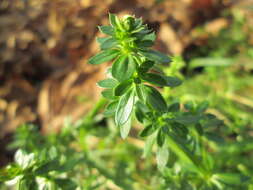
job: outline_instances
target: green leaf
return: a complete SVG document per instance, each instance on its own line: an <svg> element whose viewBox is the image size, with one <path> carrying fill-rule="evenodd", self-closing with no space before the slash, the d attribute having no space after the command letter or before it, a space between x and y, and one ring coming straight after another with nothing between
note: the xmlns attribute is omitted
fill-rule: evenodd
<svg viewBox="0 0 253 190"><path fill-rule="evenodd" d="M111 37L107 37L109 38L97 38L97 40L100 44L101 51L102 50L109 49L115 47L118 43L116 39Z"/></svg>
<svg viewBox="0 0 253 190"><path fill-rule="evenodd" d="M157 143L159 147L162 147L165 141L165 134L164 134L162 129L161 128L158 132L157 137Z"/></svg>
<svg viewBox="0 0 253 190"><path fill-rule="evenodd" d="M112 70L112 76L118 80L118 81L122 81L130 79L135 71L135 63L132 57L133 56L122 55L113 63Z"/></svg>
<svg viewBox="0 0 253 190"><path fill-rule="evenodd" d="M125 124L128 120L129 119L133 109L134 103L134 91L132 91L130 90L120 98L119 103L116 110L115 118L115 122L117 126L120 126Z"/></svg>
<svg viewBox="0 0 253 190"><path fill-rule="evenodd" d="M114 100L116 97L115 98L113 89L105 89L107 90L103 90L101 93L104 98Z"/></svg>
<svg viewBox="0 0 253 190"><path fill-rule="evenodd" d="M176 103L172 103L174 104L169 105L168 110L168 112L178 112L180 109L180 105L177 101Z"/></svg>
<svg viewBox="0 0 253 190"><path fill-rule="evenodd" d="M106 50L99 53L89 59L88 63L91 64L100 64L105 62L110 61L116 57L118 56L119 52L118 50L114 49L108 49L110 50Z"/></svg>
<svg viewBox="0 0 253 190"><path fill-rule="evenodd" d="M145 118L146 118L147 114L148 110L149 111L147 107L142 103L140 101L137 101L136 105L135 103L135 115L138 121L142 123L143 123Z"/></svg>
<svg viewBox="0 0 253 190"><path fill-rule="evenodd" d="M136 93L140 101L145 102L146 100L146 96L144 86L143 84L137 84L135 89L136 91Z"/></svg>
<svg viewBox="0 0 253 190"><path fill-rule="evenodd" d="M142 50L141 53L147 58L152 61L154 61L160 63L168 63L170 62L170 58L166 55L157 51L153 50Z"/></svg>
<svg viewBox="0 0 253 190"><path fill-rule="evenodd" d="M117 25L119 22L119 21L118 17L114 14L109 13L109 19L110 23L113 27L117 27Z"/></svg>
<svg viewBox="0 0 253 190"><path fill-rule="evenodd" d="M97 83L99 87L106 88L113 88L117 86L118 82L115 80L111 78L107 78L109 79L102 80Z"/></svg>
<svg viewBox="0 0 253 190"><path fill-rule="evenodd" d="M245 180L242 175L235 173L217 173L219 174L214 174L215 178L216 178L220 179L218 180L226 184L231 185L240 185L244 182L245 182L246 177Z"/></svg>
<svg viewBox="0 0 253 190"><path fill-rule="evenodd" d="M143 75L142 74L142 79L152 84L159 86L165 86L167 85L167 81L163 78L164 77L158 74L152 73L147 73Z"/></svg>
<svg viewBox="0 0 253 190"><path fill-rule="evenodd" d="M146 61L142 63L138 69L139 73L142 74L148 72L150 68L152 68L155 63L156 62L150 61Z"/></svg>
<svg viewBox="0 0 253 190"><path fill-rule="evenodd" d="M44 175L51 171L55 171L58 170L60 165L58 160L52 160L54 161L50 161L44 164L37 168L35 172L37 176L38 175L43 175L44 173Z"/></svg>
<svg viewBox="0 0 253 190"><path fill-rule="evenodd" d="M182 81L176 77L166 76L164 76L164 78L167 82L167 86L174 87L178 86L182 84Z"/></svg>
<svg viewBox="0 0 253 190"><path fill-rule="evenodd" d="M175 121L176 121L184 125L186 125L197 124L202 117L198 115L182 115L177 117L176 116Z"/></svg>
<svg viewBox="0 0 253 190"><path fill-rule="evenodd" d="M205 112L207 109L209 105L210 104L206 101L204 101L198 105L196 109L199 113L201 112Z"/></svg>
<svg viewBox="0 0 253 190"><path fill-rule="evenodd" d="M114 101L109 104L107 106L104 112L104 116L107 117L113 116L115 113L118 103L118 101Z"/></svg>
<svg viewBox="0 0 253 190"><path fill-rule="evenodd" d="M120 96L127 92L130 88L132 85L132 80L129 80L125 81L121 83L117 86L116 87L114 91L115 96Z"/></svg>
<svg viewBox="0 0 253 190"><path fill-rule="evenodd" d="M131 115L130 117L127 121L127 122L122 125L118 126L120 127L120 132L122 139L125 139L128 135L130 131L131 127L131 122L132 124L131 119Z"/></svg>
<svg viewBox="0 0 253 190"><path fill-rule="evenodd" d="M141 39L137 41L137 45L140 47L149 47L153 46L156 36L154 32L152 32L152 33L144 35L141 35L140 37ZM138 40L138 35L137 38Z"/></svg>
<svg viewBox="0 0 253 190"><path fill-rule="evenodd" d="M141 137L145 137L149 136L155 132L156 131L155 127L151 124L147 126L141 131L142 132L138 135Z"/></svg>
<svg viewBox="0 0 253 190"><path fill-rule="evenodd" d="M100 26L98 27L101 32L108 35L113 36L114 34L114 30L112 26Z"/></svg>
<svg viewBox="0 0 253 190"><path fill-rule="evenodd" d="M150 41L154 42L156 38L156 36L155 32L151 32L151 33L144 35L141 40L144 41Z"/></svg>
<svg viewBox="0 0 253 190"><path fill-rule="evenodd" d="M152 135L148 136L148 138L146 139L144 148L142 157L145 158L147 158L150 154L152 150L152 148L156 140L157 134L157 132L153 133Z"/></svg>
<svg viewBox="0 0 253 190"><path fill-rule="evenodd" d="M16 164L11 164L6 167L1 169L0 170L0 182L5 182L5 180L8 184L7 180L8 181L10 182L10 186L12 184L16 184L20 178L23 178L20 176L22 172L22 168L20 167Z"/></svg>
<svg viewBox="0 0 253 190"><path fill-rule="evenodd" d="M107 40L111 38L112 37L97 37L96 40L99 44L101 47L101 43L102 44Z"/></svg>
<svg viewBox="0 0 253 190"><path fill-rule="evenodd" d="M157 163L159 168L162 169L164 169L165 168L169 158L169 150L167 146L165 146L167 145L163 146L159 148L158 149L156 156Z"/></svg>
<svg viewBox="0 0 253 190"><path fill-rule="evenodd" d="M164 99L160 93L154 88L150 86L145 85L146 101L147 104L151 106L156 110L160 112L166 112L167 110L167 105Z"/></svg>

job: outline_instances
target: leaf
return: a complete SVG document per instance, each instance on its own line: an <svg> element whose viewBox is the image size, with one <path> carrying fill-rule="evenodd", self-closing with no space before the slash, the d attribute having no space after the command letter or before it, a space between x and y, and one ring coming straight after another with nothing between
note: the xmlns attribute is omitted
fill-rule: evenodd
<svg viewBox="0 0 253 190"><path fill-rule="evenodd" d="M117 25L119 22L119 21L118 17L114 14L109 13L109 19L110 23L113 27L117 27Z"/></svg>
<svg viewBox="0 0 253 190"><path fill-rule="evenodd" d="M193 111L195 106L194 107L194 103L192 101L188 101L188 102L184 104L184 108L189 111Z"/></svg>
<svg viewBox="0 0 253 190"><path fill-rule="evenodd" d="M146 101L146 103L153 107L156 111L162 112L166 112L167 110L167 105L164 99L160 93L154 88L150 86L145 85Z"/></svg>
<svg viewBox="0 0 253 190"><path fill-rule="evenodd" d="M164 169L165 168L169 158L169 150L167 146L163 146L159 148L158 147L157 155L156 153L156 158L158 166L160 169Z"/></svg>
<svg viewBox="0 0 253 190"><path fill-rule="evenodd" d="M176 117L175 120L176 121L184 125L197 124L202 117L198 115L183 115Z"/></svg>
<svg viewBox="0 0 253 190"><path fill-rule="evenodd" d="M142 75L142 79L152 84L159 86L165 86L167 85L167 81L163 78L164 77L158 74L152 73L147 73L144 75Z"/></svg>
<svg viewBox="0 0 253 190"><path fill-rule="evenodd" d="M131 122L132 124L131 119L131 115L130 117L125 124L121 125L120 126L120 132L122 139L125 139L128 135L130 131L131 127Z"/></svg>
<svg viewBox="0 0 253 190"><path fill-rule="evenodd" d="M198 105L196 109L199 113L201 112L205 112L207 109L209 105L210 104L206 101L204 101Z"/></svg>
<svg viewBox="0 0 253 190"><path fill-rule="evenodd" d="M139 73L142 74L148 72L150 68L152 68L155 63L156 62L150 61L146 61L142 63L138 69Z"/></svg>
<svg viewBox="0 0 253 190"><path fill-rule="evenodd" d="M96 40L99 44L101 47L101 43L102 44L107 40L111 38L112 37L97 37Z"/></svg>
<svg viewBox="0 0 253 190"><path fill-rule="evenodd" d="M154 42L156 38L156 36L155 32L151 32L151 33L144 35L141 40L144 41L149 41Z"/></svg>
<svg viewBox="0 0 253 190"><path fill-rule="evenodd" d="M128 80L126 81L125 81L121 83L117 86L115 88L114 92L115 96L120 96L127 92L132 85L132 80Z"/></svg>
<svg viewBox="0 0 253 190"><path fill-rule="evenodd" d="M111 78L107 78L109 79L102 80L97 83L99 87L106 88L113 88L117 86L118 82L115 80Z"/></svg>
<svg viewBox="0 0 253 190"><path fill-rule="evenodd" d="M117 40L111 37L107 37L109 38L98 38L97 40L100 44L101 51L102 50L109 49L114 47L118 44Z"/></svg>
<svg viewBox="0 0 253 190"><path fill-rule="evenodd" d="M113 63L112 70L112 76L118 80L118 81L122 81L130 79L133 74L135 70L135 63L132 57L133 56L122 55Z"/></svg>
<svg viewBox="0 0 253 190"><path fill-rule="evenodd" d="M145 158L147 158L150 154L152 150L152 148L155 142L157 136L157 132L153 133L152 135L148 136L148 138L146 139L144 148L142 157Z"/></svg>
<svg viewBox="0 0 253 190"><path fill-rule="evenodd" d="M174 104L169 105L168 110L168 112L178 112L180 109L180 105L177 101L176 103L172 103Z"/></svg>
<svg viewBox="0 0 253 190"><path fill-rule="evenodd" d="M112 68L112 76L118 80L118 81L122 81L127 80L131 78L135 70L135 63L132 56L131 56L124 55L120 57L113 63Z"/></svg>
<svg viewBox="0 0 253 190"><path fill-rule="evenodd" d="M137 45L141 47L151 47L154 43L156 36L154 32L152 32L152 33L144 35L139 36L141 39L137 41ZM138 39L138 36L137 37Z"/></svg>
<svg viewBox="0 0 253 190"><path fill-rule="evenodd" d="M89 59L88 62L90 64L100 64L105 62L110 61L116 57L118 56L119 52L118 50L114 49L107 49L109 50L105 50L97 54Z"/></svg>
<svg viewBox="0 0 253 190"><path fill-rule="evenodd" d="M35 157L35 154L33 153L28 154L24 151L20 149L15 153L15 159L14 157L16 163L18 163L18 164L21 168L25 169L29 167L33 164L35 160L34 161Z"/></svg>
<svg viewBox="0 0 253 190"><path fill-rule="evenodd" d="M164 78L167 82L167 86L172 87L180 86L182 83L182 81L176 77L166 76L164 76Z"/></svg>
<svg viewBox="0 0 253 190"><path fill-rule="evenodd" d="M153 50L142 50L141 53L147 58L152 61L154 61L160 63L168 63L170 62L170 58L166 55L157 51Z"/></svg>
<svg viewBox="0 0 253 190"><path fill-rule="evenodd" d="M145 102L146 100L146 96L144 86L143 84L137 84L135 89L136 91L136 93L140 101Z"/></svg>
<svg viewBox="0 0 253 190"><path fill-rule="evenodd" d="M108 35L113 36L114 34L114 30L112 26L100 26L98 27L101 32Z"/></svg>
<svg viewBox="0 0 253 190"><path fill-rule="evenodd" d="M146 118L148 110L144 104L139 101L137 101L137 103L135 105L135 115L136 117L139 122L143 123L145 118Z"/></svg>
<svg viewBox="0 0 253 190"><path fill-rule="evenodd" d="M241 185L244 181L245 183L246 178L244 179L245 178L241 175L236 173L217 173L219 174L214 174L216 179L217 177L219 180L220 181L226 184L231 185Z"/></svg>
<svg viewBox="0 0 253 190"><path fill-rule="evenodd" d="M151 124L147 126L141 131L142 132L138 135L141 137L145 137L149 136L156 131L155 127Z"/></svg>
<svg viewBox="0 0 253 190"><path fill-rule="evenodd" d="M44 164L37 168L35 172L37 176L38 175L43 175L44 173L44 175L50 172L50 171L54 171L58 170L60 165L58 160L54 160L50 161Z"/></svg>
<svg viewBox="0 0 253 190"><path fill-rule="evenodd" d="M107 106L103 114L104 114L105 117L109 117L114 115L118 104L118 101L114 101L109 104Z"/></svg>
<svg viewBox="0 0 253 190"><path fill-rule="evenodd" d="M116 97L115 98L113 89L105 89L107 90L103 90L101 93L104 98L114 100Z"/></svg>
<svg viewBox="0 0 253 190"><path fill-rule="evenodd" d="M162 129L161 128L158 132L157 137L157 143L159 147L162 147L165 141L165 134L164 134Z"/></svg>
<svg viewBox="0 0 253 190"><path fill-rule="evenodd" d="M120 98L119 103L116 110L115 119L116 125L119 126L124 125L128 120L132 112L134 104L134 91L132 91L130 90Z"/></svg>
<svg viewBox="0 0 253 190"><path fill-rule="evenodd" d="M190 65L190 69L193 69L197 67L226 67L232 65L234 63L234 59L232 58L216 57L209 57L205 58L196 58L192 59L189 65Z"/></svg>

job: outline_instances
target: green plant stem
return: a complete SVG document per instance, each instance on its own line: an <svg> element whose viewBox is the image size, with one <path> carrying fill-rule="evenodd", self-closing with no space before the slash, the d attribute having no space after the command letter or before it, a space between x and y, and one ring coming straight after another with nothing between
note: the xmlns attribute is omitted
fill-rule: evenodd
<svg viewBox="0 0 253 190"><path fill-rule="evenodd" d="M184 160L191 164L198 170L202 177L207 178L209 175L205 168L203 167L196 157L192 156L184 147L177 143L177 142L172 136L168 134L167 136L167 140L169 145L171 149L177 156L183 160Z"/></svg>

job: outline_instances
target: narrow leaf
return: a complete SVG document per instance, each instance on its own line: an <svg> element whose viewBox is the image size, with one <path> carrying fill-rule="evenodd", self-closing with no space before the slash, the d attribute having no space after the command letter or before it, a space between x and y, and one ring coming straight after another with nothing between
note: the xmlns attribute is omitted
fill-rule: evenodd
<svg viewBox="0 0 253 190"><path fill-rule="evenodd" d="M162 147L165 141L165 133L164 135L163 130L160 129L158 132L157 137L157 145L160 147Z"/></svg>
<svg viewBox="0 0 253 190"><path fill-rule="evenodd" d="M116 98L114 95L114 93L113 89L105 89L107 90L103 90L101 93L104 98L108 99L112 99L112 100Z"/></svg>
<svg viewBox="0 0 253 190"><path fill-rule="evenodd" d="M113 27L109 26L100 26L98 27L101 32L103 33L111 36L114 35L114 31Z"/></svg>
<svg viewBox="0 0 253 190"><path fill-rule="evenodd" d="M178 86L182 84L182 81L176 77L166 76L164 76L164 78L167 82L167 86L174 87Z"/></svg>
<svg viewBox="0 0 253 190"><path fill-rule="evenodd" d="M146 137L150 135L155 132L156 129L155 128L151 123L150 125L146 126L141 132L139 135L141 137Z"/></svg>
<svg viewBox="0 0 253 190"><path fill-rule="evenodd" d="M147 158L150 154L152 150L152 148L154 144L156 139L157 134L156 132L151 135L147 137L149 138L146 139L144 148L142 157L145 158Z"/></svg>
<svg viewBox="0 0 253 190"><path fill-rule="evenodd" d="M153 107L156 110L162 112L166 112L167 110L167 105L164 99L160 93L154 88L150 86L145 85L145 90L147 98L146 99L146 103Z"/></svg>
<svg viewBox="0 0 253 190"><path fill-rule="evenodd" d="M91 64L99 64L109 61L113 59L117 56L118 56L119 52L118 50L114 49L108 49L110 50L106 50L99 53L89 59L88 63Z"/></svg>
<svg viewBox="0 0 253 190"><path fill-rule="evenodd" d="M169 158L169 150L167 146L164 146L160 148L159 147L156 155L157 165L158 163L158 168L163 169L165 168Z"/></svg>
<svg viewBox="0 0 253 190"><path fill-rule="evenodd" d="M122 55L124 56L120 56L113 64L112 69L112 76L118 80L118 81L122 81L130 79L133 74L135 70L135 63L132 57L133 56Z"/></svg>
<svg viewBox="0 0 253 190"><path fill-rule="evenodd" d="M152 73L146 73L146 74L142 76L142 79L152 84L159 86L167 86L167 81L163 78L164 77L158 74Z"/></svg>
<svg viewBox="0 0 253 190"><path fill-rule="evenodd" d="M147 58L152 61L154 61L160 63L168 63L170 62L170 58L166 55L157 51L153 50L143 50L141 53Z"/></svg>
<svg viewBox="0 0 253 190"><path fill-rule="evenodd" d="M134 104L134 91L129 90L125 95L124 95L120 98L119 103L116 110L115 121L117 126L120 126L125 124L128 120L132 112Z"/></svg>
<svg viewBox="0 0 253 190"><path fill-rule="evenodd" d="M122 139L125 139L128 135L130 131L131 127L131 117L130 117L125 124L121 125L120 126L120 132Z"/></svg>
<svg viewBox="0 0 253 190"><path fill-rule="evenodd" d="M121 83L117 86L116 87L114 91L115 96L120 96L127 92L127 91L132 85L132 80L129 80L125 81Z"/></svg>
<svg viewBox="0 0 253 190"><path fill-rule="evenodd" d="M103 50L108 49L115 47L118 43L117 40L111 37L107 38L106 40L102 40L104 41L100 44L100 48Z"/></svg>
<svg viewBox="0 0 253 190"><path fill-rule="evenodd" d="M115 114L118 103L118 101L114 101L109 104L107 106L104 112L104 116L107 117L113 116Z"/></svg>
<svg viewBox="0 0 253 190"><path fill-rule="evenodd" d="M115 80L111 78L107 78L109 79L102 80L97 83L99 87L106 88L115 88L113 87L117 86L118 82Z"/></svg>

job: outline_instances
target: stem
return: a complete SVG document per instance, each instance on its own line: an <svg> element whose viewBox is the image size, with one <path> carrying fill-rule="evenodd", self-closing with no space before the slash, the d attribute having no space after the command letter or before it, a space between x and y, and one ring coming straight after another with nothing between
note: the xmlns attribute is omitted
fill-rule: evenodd
<svg viewBox="0 0 253 190"><path fill-rule="evenodd" d="M195 157L186 149L177 142L174 138L174 137L169 134L167 134L167 140L170 147L173 152L180 158L192 164L198 170L202 177L206 178L206 177L210 175L208 173L204 167L203 168L200 162L199 164L199 160Z"/></svg>

